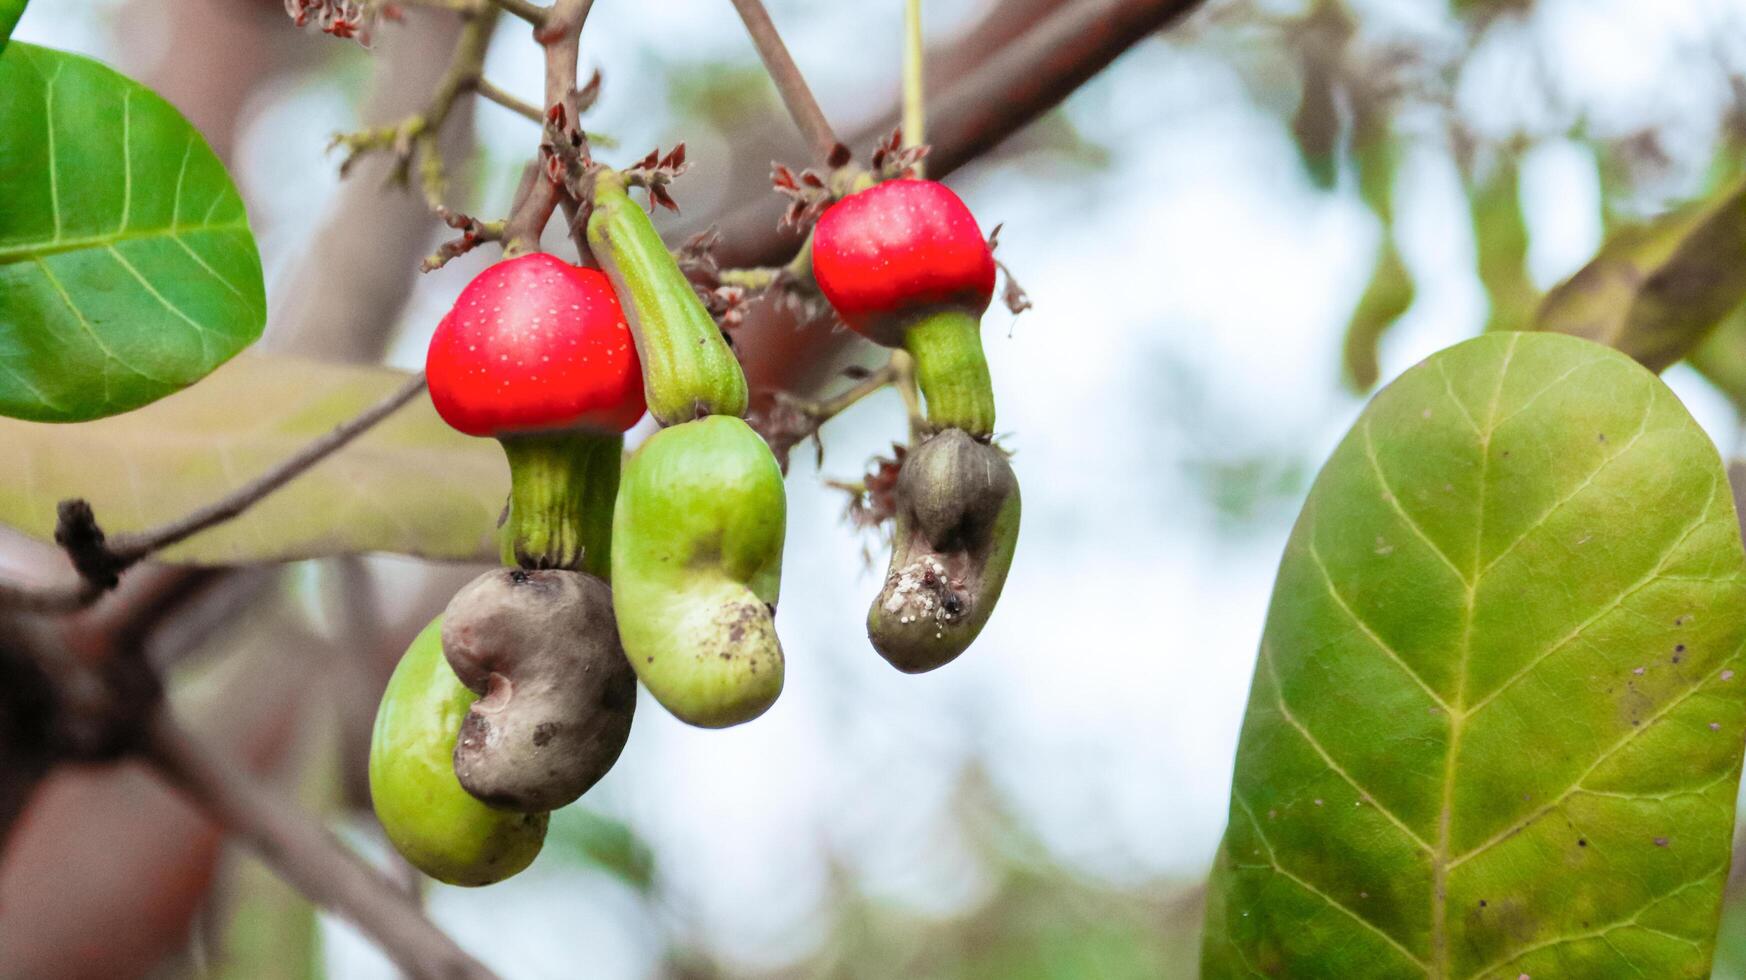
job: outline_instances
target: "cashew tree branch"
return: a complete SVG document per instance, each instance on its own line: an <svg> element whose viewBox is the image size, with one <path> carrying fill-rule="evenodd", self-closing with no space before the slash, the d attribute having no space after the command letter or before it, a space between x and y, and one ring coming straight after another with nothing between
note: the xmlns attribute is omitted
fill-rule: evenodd
<svg viewBox="0 0 1746 980"><path fill-rule="evenodd" d="M438 980L484 980L495 976L420 913L408 896L385 876L366 865L302 809L257 782L183 728L160 706L159 712L148 721L143 754L159 774L312 901L351 920L411 977Z"/></svg>
<svg viewBox="0 0 1746 980"><path fill-rule="evenodd" d="M777 30L761 0L732 0L751 38L788 111L820 161L827 161L839 155L839 141Z"/></svg>

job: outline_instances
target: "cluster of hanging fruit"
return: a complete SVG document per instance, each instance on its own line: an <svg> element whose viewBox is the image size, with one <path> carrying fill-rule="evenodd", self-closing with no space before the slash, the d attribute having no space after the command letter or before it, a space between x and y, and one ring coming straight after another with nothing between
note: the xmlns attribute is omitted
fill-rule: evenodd
<svg viewBox="0 0 1746 980"><path fill-rule="evenodd" d="M689 724L715 729L751 721L770 707L783 687L784 658L775 623L786 522L783 474L767 442L744 420L749 400L745 376L719 325L616 170L593 166L586 242L600 268L578 267L539 251L505 259L468 284L434 334L426 361L431 397L440 415L459 431L502 443L513 483L502 535L503 566L468 583L407 651L384 693L371 746L370 781L377 814L395 848L424 873L453 884L488 885L525 869L541 848L549 813L586 793L615 763L629 734L639 680L668 711ZM994 290L995 260L974 218L956 194L934 181L895 178L830 203L813 229L812 266L818 289L848 326L876 343L908 351L927 412L927 432L904 456L895 484L892 564L867 619L872 645L905 672L931 671L961 654L985 625L1004 583L1018 532L1020 492L1005 454L993 445L994 403L979 327ZM662 427L625 459L624 435L647 411Z"/></svg>

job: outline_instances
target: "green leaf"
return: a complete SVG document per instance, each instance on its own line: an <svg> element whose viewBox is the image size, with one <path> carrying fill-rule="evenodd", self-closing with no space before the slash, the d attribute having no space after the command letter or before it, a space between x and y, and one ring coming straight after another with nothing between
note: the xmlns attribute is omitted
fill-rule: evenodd
<svg viewBox="0 0 1746 980"><path fill-rule="evenodd" d="M1588 265L1547 295L1537 314L1535 329L1573 334L1623 350L1652 370L1661 371L1693 350L1719 321L1746 298L1746 183L1745 179L1708 200L1697 202L1649 223L1615 234Z"/></svg>
<svg viewBox="0 0 1746 980"><path fill-rule="evenodd" d="M260 261L240 197L211 148L176 110L150 90L87 58L17 42L0 54L0 196L0 414L45 421L81 421L135 409L202 378L259 336L266 320Z"/></svg>
<svg viewBox="0 0 1746 980"><path fill-rule="evenodd" d="M1341 133L1341 101L1354 101L1367 96L1346 83L1343 68L1355 27L1350 11L1341 0L1318 0L1307 13L1286 35L1288 52L1294 60L1300 91L1298 106L1290 121L1290 131L1307 175L1318 188L1331 191L1336 185L1339 168L1338 146Z"/></svg>
<svg viewBox="0 0 1746 980"><path fill-rule="evenodd" d="M1746 305L1742 305L1729 314L1690 354L1688 360L1693 367L1731 400L1737 412L1746 415Z"/></svg>
<svg viewBox="0 0 1746 980"><path fill-rule="evenodd" d="M1372 275L1347 326L1344 343L1345 380L1355 392L1365 392L1375 385L1379 377L1379 346L1384 333L1411 307L1415 291L1413 283L1396 246L1391 229L1385 228L1383 241Z"/></svg>
<svg viewBox="0 0 1746 980"><path fill-rule="evenodd" d="M1360 197L1382 224L1382 239L1373 272L1347 325L1343 346L1344 379L1353 391L1364 392L1374 386L1379 377L1379 347L1384 335L1412 305L1416 289L1399 251L1393 228L1392 192L1399 161L1399 147L1389 137L1385 122L1375 116L1374 107L1356 122L1353 155Z"/></svg>
<svg viewBox="0 0 1746 980"><path fill-rule="evenodd" d="M1378 395L1320 473L1282 557L1238 751L1229 823L1212 878L1203 950L1205 977L1707 977L1725 881L1745 727L1746 562L1727 481L1715 448L1665 385L1620 353L1550 333L1493 333L1462 343L1411 369Z"/></svg>
<svg viewBox="0 0 1746 980"><path fill-rule="evenodd" d="M1473 187L1469 203L1477 251L1477 269L1480 280L1487 293L1490 307L1485 329L1489 331L1527 329L1541 296L1527 273L1529 238L1521 205L1518 172L1514 160L1505 158L1487 179Z"/></svg>
<svg viewBox="0 0 1746 980"><path fill-rule="evenodd" d="M57 500L81 495L91 502L102 525L112 533L154 526L223 496L392 392L408 378L400 371L321 364L292 358L245 354L214 373L207 381L134 413L76 426L0 420L0 520L43 540L52 538ZM379 551L447 559L496 560L495 525L509 489L507 463L494 440L466 437L450 429L422 396L242 515L157 556L167 560L205 564L242 563Z"/></svg>
<svg viewBox="0 0 1746 980"><path fill-rule="evenodd" d="M0 52L3 52L11 35L22 15L28 0L0 0Z"/></svg>
<svg viewBox="0 0 1746 980"><path fill-rule="evenodd" d="M573 806L554 812L548 828L544 851L549 855L555 854L581 865L606 872L637 891L646 894L652 890L654 883L654 852L645 840L625 822L594 811Z"/></svg>

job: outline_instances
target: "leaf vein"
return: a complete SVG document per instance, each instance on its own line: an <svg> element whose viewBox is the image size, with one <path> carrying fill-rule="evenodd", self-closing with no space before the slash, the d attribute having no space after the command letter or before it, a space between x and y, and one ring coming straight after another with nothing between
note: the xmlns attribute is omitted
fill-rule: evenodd
<svg viewBox="0 0 1746 980"><path fill-rule="evenodd" d="M1263 643L1261 657L1268 671L1274 691L1274 701L1281 715L1300 735L1320 757L1326 766L1351 786L1362 799L1370 803L1373 809L1394 825L1416 845L1429 853L1433 847L1388 808L1380 803L1375 796L1339 764L1295 714L1285 700L1283 687L1269 646Z"/></svg>
<svg viewBox="0 0 1746 980"><path fill-rule="evenodd" d="M211 354L208 336L214 333L211 329L193 319L165 297L112 245L106 249L133 277L145 289L166 309L195 329L200 340L203 358L210 360Z"/></svg>
<svg viewBox="0 0 1746 980"><path fill-rule="evenodd" d="M1426 968L1427 964L1399 941L1348 906L1283 866L1250 806L1240 793L1233 791L1233 800L1241 806L1267 852L1269 861L1267 867L1309 893L1319 898L1329 906L1366 928L1385 941L1416 966Z"/></svg>
<svg viewBox="0 0 1746 980"><path fill-rule="evenodd" d="M107 363L112 362L141 377L156 384L172 384L169 382L151 375L120 358L107 344L55 275L46 261L38 259L36 263L47 281L79 323L91 340L104 355ZM105 378L107 402L107 372Z"/></svg>
<svg viewBox="0 0 1746 980"><path fill-rule="evenodd" d="M1616 461L1626 456L1648 431L1648 423L1654 412L1655 400L1652 395L1646 404L1637 430L1618 451L1605 457L1593 470L1568 493L1557 500L1486 564L1479 572L1481 579L1523 542L1544 526L1552 517L1589 487Z"/></svg>
<svg viewBox="0 0 1746 980"><path fill-rule="evenodd" d="M1352 608L1342 594L1321 557L1312 536L1307 552L1320 574L1328 593L1345 616L1352 621L1377 649L1383 653L1403 671L1442 709L1449 712L1454 710L1437 691L1430 686L1405 660L1384 641L1358 612Z"/></svg>
<svg viewBox="0 0 1746 980"><path fill-rule="evenodd" d="M1473 859L1525 829L1549 813L1559 808L1575 794L1585 791L1581 784L1611 758L1627 747L1638 737L1651 729L1673 711L1703 690L1704 686L1732 666L1733 658L1724 661L1708 674L1694 682L1681 694L1658 709L1641 725L1632 729L1606 749L1555 798L1513 824L1448 863L1450 871Z"/></svg>
<svg viewBox="0 0 1746 980"><path fill-rule="evenodd" d="M1660 580L1662 571L1670 564L1691 536L1711 522L1710 508L1713 504L1720 481L1713 480L1709 499L1696 520L1683 529L1677 538L1658 558L1655 566L1637 581L1628 586L1599 610L1580 623L1568 634L1531 659L1492 691L1465 710L1469 717L1485 708L1550 657L1578 638L1597 622L1616 611L1633 596Z"/></svg>
<svg viewBox="0 0 1746 980"><path fill-rule="evenodd" d="M1717 867L1665 894L1653 898L1624 917L1584 933L1555 937L1510 954L1505 958L1498 960L1475 972L1475 976L1485 976L1502 967L1528 956L1557 946L1591 939L1604 938L1610 934L1624 929L1635 928L1676 941L1701 952L1703 948L1701 944L1687 937L1640 924L1641 917L1659 905L1690 889L1705 884L1722 873L1724 867Z"/></svg>
<svg viewBox="0 0 1746 980"><path fill-rule="evenodd" d="M1382 498L1407 526L1450 570L1464 586L1469 585L1468 579L1443 549L1431 540L1420 524L1402 506L1380 464L1373 440L1370 421L1366 416L1362 429L1366 453L1371 468L1382 491Z"/></svg>

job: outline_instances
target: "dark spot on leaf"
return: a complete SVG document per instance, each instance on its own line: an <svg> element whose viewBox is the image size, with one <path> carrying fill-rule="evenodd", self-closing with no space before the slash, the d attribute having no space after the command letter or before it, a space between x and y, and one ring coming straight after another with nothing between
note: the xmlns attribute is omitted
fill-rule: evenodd
<svg viewBox="0 0 1746 980"><path fill-rule="evenodd" d="M1577 842L1579 847L1586 847L1588 843L1585 838L1579 838Z"/></svg>
<svg viewBox="0 0 1746 980"><path fill-rule="evenodd" d="M1484 908L1488 906L1487 900L1482 899L1478 901L1479 908Z"/></svg>
<svg viewBox="0 0 1746 980"><path fill-rule="evenodd" d="M1602 443L1606 442L1606 437L1604 433L1597 433L1597 440Z"/></svg>

